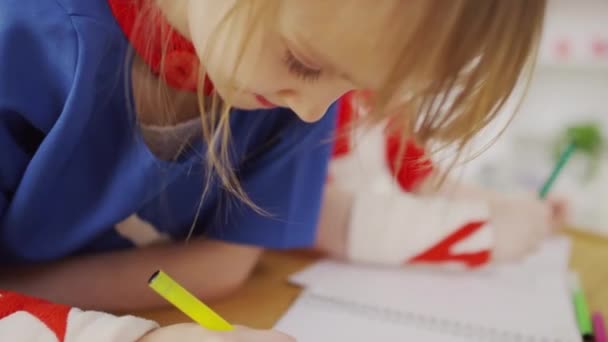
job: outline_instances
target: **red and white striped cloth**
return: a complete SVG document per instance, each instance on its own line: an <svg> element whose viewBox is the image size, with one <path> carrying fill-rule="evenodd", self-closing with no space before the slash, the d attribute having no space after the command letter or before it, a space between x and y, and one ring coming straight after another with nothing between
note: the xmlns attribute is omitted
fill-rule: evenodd
<svg viewBox="0 0 608 342"><path fill-rule="evenodd" d="M30 342L133 342L138 340L150 331L159 326L154 322L132 316L117 317L106 313L91 311L83 311L79 309L57 304L11 292L0 290L0 337L1 341Z"/></svg>
<svg viewBox="0 0 608 342"><path fill-rule="evenodd" d="M399 136L385 124L375 127L355 128L350 124L361 115L365 115L365 105L361 105L363 96L351 92L340 100L338 126L334 154L330 166L329 182L351 192L355 199L351 214L348 249L349 257L354 261L391 264L415 263L456 264L475 267L488 263L493 242L492 228L488 223L489 215L488 205L482 201L476 202L438 195L421 196L414 192L415 188L433 173L434 165L426 156L424 150L411 141L407 141L403 147Z"/></svg>

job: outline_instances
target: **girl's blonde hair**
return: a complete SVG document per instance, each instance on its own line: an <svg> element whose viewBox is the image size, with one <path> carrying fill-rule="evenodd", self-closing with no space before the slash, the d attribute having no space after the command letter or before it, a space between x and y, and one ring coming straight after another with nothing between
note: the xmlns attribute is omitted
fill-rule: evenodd
<svg viewBox="0 0 608 342"><path fill-rule="evenodd" d="M379 122L387 118L402 123L404 137L413 138L424 147L432 142L439 142L444 146L455 146L459 154L476 134L494 119L519 82L530 78L544 17L546 0L427 0L425 12L413 34L399 41L400 33L412 30L407 20L398 20L401 1L377 1L373 6L395 6L392 12L397 19L391 22L390 32L396 57L389 77L381 88L375 92L373 112L366 117L372 122ZM199 90L199 105L201 109L203 133L208 149L205 161L207 165L207 187L216 176L224 189L255 209L260 210L242 189L231 159L230 138L230 93L221 99L216 95L206 99ZM237 14L246 18L251 28L248 32L254 32L255 25L275 25L282 0L238 0L221 23L225 25L229 17ZM199 76L200 90L204 84L205 70L201 68ZM405 83L418 85L406 93L402 90ZM249 40L246 36L241 43L243 52ZM167 113L173 113L172 108L162 108ZM398 106L393 106L395 99L400 99ZM159 89L160 96L167 89Z"/></svg>

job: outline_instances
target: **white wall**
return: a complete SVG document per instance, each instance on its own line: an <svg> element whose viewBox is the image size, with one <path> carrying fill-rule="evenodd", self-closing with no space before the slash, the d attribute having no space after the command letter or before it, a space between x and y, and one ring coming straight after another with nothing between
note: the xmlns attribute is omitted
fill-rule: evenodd
<svg viewBox="0 0 608 342"><path fill-rule="evenodd" d="M524 107L516 123L516 130L546 136L558 131L570 122L587 118L597 120L604 123L604 127L608 130L608 0L550 0L539 55L539 62L535 79ZM560 55L558 46L565 41L570 53L566 55ZM603 46L604 53L598 52L598 45Z"/></svg>

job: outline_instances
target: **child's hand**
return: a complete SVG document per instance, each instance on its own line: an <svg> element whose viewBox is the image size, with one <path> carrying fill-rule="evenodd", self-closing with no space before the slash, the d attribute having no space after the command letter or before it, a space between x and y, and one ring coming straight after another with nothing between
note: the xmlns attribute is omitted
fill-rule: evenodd
<svg viewBox="0 0 608 342"><path fill-rule="evenodd" d="M564 201L542 200L538 199L532 194L517 194L519 195L496 196L490 200L490 206L491 216L490 221L495 231L495 244L492 254L494 260L500 262L510 261L520 259L536 249L542 240L551 232L564 223L565 215Z"/></svg>
<svg viewBox="0 0 608 342"><path fill-rule="evenodd" d="M236 327L233 331L220 332L210 331L203 328L200 325L192 323L185 323L168 326L156 329L140 339L138 342L171 342L175 341L186 342L276 342L292 342L296 340L278 331L266 330L256 330L243 327Z"/></svg>

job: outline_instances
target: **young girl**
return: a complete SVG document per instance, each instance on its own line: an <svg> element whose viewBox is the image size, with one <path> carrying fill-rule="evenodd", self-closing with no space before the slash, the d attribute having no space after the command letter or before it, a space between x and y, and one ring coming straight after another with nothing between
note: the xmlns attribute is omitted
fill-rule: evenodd
<svg viewBox="0 0 608 342"><path fill-rule="evenodd" d="M198 296L208 299L226 295L247 277L263 249L313 246L335 122L334 100L354 88L374 91L375 109L368 117L374 123L391 116L407 128L402 135L415 138L423 147L432 141L462 147L492 119L531 64L542 23L544 1L386 1L262 0L256 1L166 0L57 0L53 1L5 0L0 5L0 256L3 267L0 287L86 308L129 310L161 304L161 299L146 289L145 280L155 269L164 268ZM145 338L173 340L177 336L207 334L198 328L180 326L156 330ZM331 251L341 250L345 238L325 240L327 227L322 224L316 246Z"/></svg>

